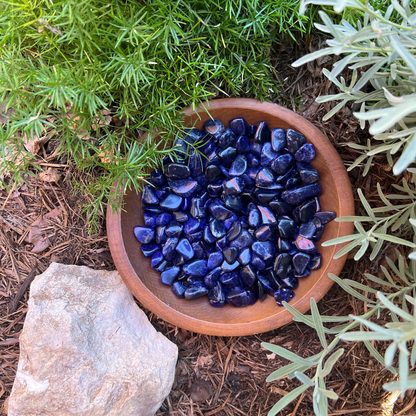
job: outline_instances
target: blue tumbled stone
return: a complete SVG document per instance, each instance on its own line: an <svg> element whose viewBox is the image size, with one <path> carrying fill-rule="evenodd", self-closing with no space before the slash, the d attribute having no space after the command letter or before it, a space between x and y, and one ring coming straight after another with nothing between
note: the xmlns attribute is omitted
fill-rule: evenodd
<svg viewBox="0 0 416 416"><path fill-rule="evenodd" d="M172 286L172 285L174 282L179 273L180 269L178 266L174 266L162 272L161 277L161 282L166 285Z"/></svg>
<svg viewBox="0 0 416 416"><path fill-rule="evenodd" d="M255 236L258 241L266 241L272 238L273 234L272 228L268 225L261 225L255 232Z"/></svg>
<svg viewBox="0 0 416 416"><path fill-rule="evenodd" d="M185 292L188 287L189 286L180 281L176 281L178 282L174 282L172 286L172 292L179 298L183 298Z"/></svg>
<svg viewBox="0 0 416 416"><path fill-rule="evenodd" d="M278 306L283 306L283 302L289 302L295 295L295 294L291 289L283 288L278 290L274 293L274 297L276 302Z"/></svg>
<svg viewBox="0 0 416 416"><path fill-rule="evenodd" d="M173 258L172 262L174 266L179 266L183 265L186 261L186 259L181 255L182 254L176 253L174 258Z"/></svg>
<svg viewBox="0 0 416 416"><path fill-rule="evenodd" d="M291 253L293 250L297 252L297 251L294 247L289 240L280 238L278 239L277 248L279 252L287 252Z"/></svg>
<svg viewBox="0 0 416 416"><path fill-rule="evenodd" d="M185 129L186 137L185 135L184 139L187 143L194 144L199 143L206 137L206 133L204 131L194 128L190 128L192 129Z"/></svg>
<svg viewBox="0 0 416 416"><path fill-rule="evenodd" d="M196 260L186 264L183 266L183 270L187 275L192 276L204 278L208 271L207 262L204 260Z"/></svg>
<svg viewBox="0 0 416 416"><path fill-rule="evenodd" d="M319 179L319 174L316 168L315 168L311 165L308 163L303 162L299 162L295 165L299 173L300 177L304 183L309 184L317 182Z"/></svg>
<svg viewBox="0 0 416 416"><path fill-rule="evenodd" d="M248 265L250 262L252 257L252 253L250 249L250 248L247 247L242 250L241 250L239 255L237 259L239 263L243 266Z"/></svg>
<svg viewBox="0 0 416 416"><path fill-rule="evenodd" d="M206 285L200 284L202 285L192 285L188 287L185 291L184 295L185 299L190 300L198 299L199 298L208 294L208 289L204 286Z"/></svg>
<svg viewBox="0 0 416 416"><path fill-rule="evenodd" d="M253 181L255 182L257 175L260 172L261 168L259 165L258 167L250 168L249 167L246 171L247 176Z"/></svg>
<svg viewBox="0 0 416 416"><path fill-rule="evenodd" d="M211 135L221 134L225 129L224 125L220 120L216 119L210 119L205 122L203 126L205 132Z"/></svg>
<svg viewBox="0 0 416 416"><path fill-rule="evenodd" d="M300 225L299 230L299 235L306 238L312 238L316 231L316 225L311 221L307 222Z"/></svg>
<svg viewBox="0 0 416 416"><path fill-rule="evenodd" d="M202 242L203 235L203 231L197 231L199 232L192 233L188 235L187 236L188 241L192 244L192 243L197 242ZM204 224L205 226L205 223Z"/></svg>
<svg viewBox="0 0 416 416"><path fill-rule="evenodd" d="M190 197L186 198L183 198L183 200L182 204L180 208L185 211L188 211L191 205L192 198L188 198Z"/></svg>
<svg viewBox="0 0 416 416"><path fill-rule="evenodd" d="M257 274L257 279L261 286L264 293L267 293L273 296L277 288L273 283L268 280L265 276L261 274Z"/></svg>
<svg viewBox="0 0 416 416"><path fill-rule="evenodd" d="M271 141L270 140L270 131L268 127L266 122L262 121L261 120L258 124L256 132L254 137L254 141L259 143L263 143Z"/></svg>
<svg viewBox="0 0 416 416"><path fill-rule="evenodd" d="M246 153L248 152L250 147L250 143L248 137L243 135L240 135L235 142L234 146L236 149L238 153Z"/></svg>
<svg viewBox="0 0 416 416"><path fill-rule="evenodd" d="M221 265L222 273L227 273L232 271L236 269L239 265L238 261L234 261L236 262L229 264L225 259Z"/></svg>
<svg viewBox="0 0 416 416"><path fill-rule="evenodd" d="M323 225L332 220L336 217L336 216L335 212L327 211L323 211L321 212L317 212L315 215L316 217L320 219L322 225Z"/></svg>
<svg viewBox="0 0 416 416"><path fill-rule="evenodd" d="M267 292L262 284L263 283L257 280L254 284L253 289L256 296L259 301L263 302L267 297Z"/></svg>
<svg viewBox="0 0 416 416"><path fill-rule="evenodd" d="M222 238L217 240L216 245L216 250L222 252L225 247L227 247L228 243L226 238L225 236Z"/></svg>
<svg viewBox="0 0 416 416"><path fill-rule="evenodd" d="M248 153L246 157L247 159L247 166L250 168L256 167L260 165L260 160L255 156L252 153Z"/></svg>
<svg viewBox="0 0 416 416"><path fill-rule="evenodd" d="M154 229L140 226L135 226L133 230L135 236L140 243L150 243L155 240L154 239L155 237L155 233Z"/></svg>
<svg viewBox="0 0 416 416"><path fill-rule="evenodd" d="M313 270L317 269L321 267L321 261L322 257L320 253L316 253L312 258L310 261L309 266L310 269Z"/></svg>
<svg viewBox="0 0 416 416"><path fill-rule="evenodd" d="M148 182L149 182L155 187L160 187L164 185L165 183L165 179L161 170L162 169L157 169L151 173L149 178L147 178Z"/></svg>
<svg viewBox="0 0 416 416"><path fill-rule="evenodd" d="M263 144L262 144L254 141L250 143L250 151L254 156L260 160Z"/></svg>
<svg viewBox="0 0 416 416"><path fill-rule="evenodd" d="M242 201L240 197L237 195L227 195L224 200L226 207L236 212L241 212L243 207Z"/></svg>
<svg viewBox="0 0 416 416"><path fill-rule="evenodd" d="M285 278L281 279L281 286L282 288L293 289L297 288L299 284L297 277L296 277L292 275L287 275Z"/></svg>
<svg viewBox="0 0 416 416"><path fill-rule="evenodd" d="M185 260L189 260L193 258L194 256L194 251L190 243L187 239L184 238L180 240L179 241L176 247L176 251L181 254L184 258Z"/></svg>
<svg viewBox="0 0 416 416"><path fill-rule="evenodd" d="M226 272L222 274L219 280L225 287L231 287L240 286L241 282L238 271L233 271L231 272Z"/></svg>
<svg viewBox="0 0 416 416"><path fill-rule="evenodd" d="M236 134L229 128L226 128L219 136L218 143L218 147L222 149L228 147L233 146L237 138Z"/></svg>
<svg viewBox="0 0 416 416"><path fill-rule="evenodd" d="M198 185L198 182L190 178L186 178L188 179L170 179L168 180L170 188L175 194L185 198L192 197L194 194Z"/></svg>
<svg viewBox="0 0 416 416"><path fill-rule="evenodd" d="M309 221L314 217L317 212L318 208L317 201L314 197L314 199L305 201L294 209L293 212L293 217L297 222L304 223Z"/></svg>
<svg viewBox="0 0 416 416"><path fill-rule="evenodd" d="M224 226L227 231L228 233L228 231L231 227L234 222L237 221L237 217L236 214L233 214L233 216L223 221Z"/></svg>
<svg viewBox="0 0 416 416"><path fill-rule="evenodd" d="M150 206L145 206L145 213L150 214L155 214L157 215L162 213L166 210L158 206L152 206L148 205Z"/></svg>
<svg viewBox="0 0 416 416"><path fill-rule="evenodd" d="M251 258L250 265L251 265L253 270L257 272L258 271L264 270L266 268L266 264L265 263L257 254L253 253L252 256L252 260Z"/></svg>
<svg viewBox="0 0 416 416"><path fill-rule="evenodd" d="M215 197L219 196L222 192L223 188L222 186L222 182L217 182L214 184L209 184L207 187L207 191L210 197Z"/></svg>
<svg viewBox="0 0 416 416"><path fill-rule="evenodd" d="M166 213L162 213L161 215L160 213L156 219L156 226L163 226L167 225L170 221L172 217L170 214Z"/></svg>
<svg viewBox="0 0 416 416"><path fill-rule="evenodd" d="M286 133L283 129L279 128L275 128L271 130L271 143L272 147L275 152L279 152L285 148L287 143L286 140Z"/></svg>
<svg viewBox="0 0 416 416"><path fill-rule="evenodd" d="M277 157L277 158L273 160L271 164L271 168L274 172L280 176L286 174L288 171L293 162L293 157L290 153L286 153Z"/></svg>
<svg viewBox="0 0 416 416"><path fill-rule="evenodd" d="M237 135L246 135L247 131L248 125L244 118L240 117L230 120L229 124L232 131Z"/></svg>
<svg viewBox="0 0 416 416"><path fill-rule="evenodd" d="M171 261L172 261L176 253L175 249L179 241L178 238L168 238L163 246L162 251L163 254L166 260Z"/></svg>
<svg viewBox="0 0 416 416"><path fill-rule="evenodd" d="M210 254L209 253L207 264L208 269L211 270L219 266L223 261L223 256L221 252L214 252Z"/></svg>
<svg viewBox="0 0 416 416"><path fill-rule="evenodd" d="M223 237L226 233L226 230L223 223L220 220L214 219L209 223L210 230L213 236L218 239Z"/></svg>
<svg viewBox="0 0 416 416"><path fill-rule="evenodd" d="M206 258L206 254L203 247L199 241L194 241L196 242L191 243L191 245L194 251L194 257L197 259L204 259Z"/></svg>
<svg viewBox="0 0 416 416"><path fill-rule="evenodd" d="M245 172L247 168L247 160L245 156L243 155L237 155L232 164L229 170L229 174L231 177L240 176L245 173Z"/></svg>
<svg viewBox="0 0 416 416"><path fill-rule="evenodd" d="M221 157L214 151L210 152L212 153L206 154L206 157L203 162L204 164L204 166L219 165L221 164Z"/></svg>
<svg viewBox="0 0 416 416"><path fill-rule="evenodd" d="M226 237L227 241L231 242L232 241L236 239L240 234L242 229L241 224L239 221L234 221L227 232Z"/></svg>
<svg viewBox="0 0 416 416"><path fill-rule="evenodd" d="M157 196L153 187L149 185L145 185L143 188L142 198L142 202L146 204L152 204L154 205L159 203L159 200Z"/></svg>
<svg viewBox="0 0 416 416"><path fill-rule="evenodd" d="M240 177L236 177L223 183L223 190L225 194L229 195L233 195L241 193L243 190L245 185L244 180Z"/></svg>
<svg viewBox="0 0 416 416"><path fill-rule="evenodd" d="M170 194L160 202L160 207L169 211L174 211L178 210L182 203L182 197L179 196L175 194Z"/></svg>
<svg viewBox="0 0 416 416"><path fill-rule="evenodd" d="M243 285L248 288L252 287L256 280L256 272L250 264L247 265L241 269L241 273L240 274Z"/></svg>
<svg viewBox="0 0 416 416"><path fill-rule="evenodd" d="M263 168L257 174L255 182L257 187L262 188L268 188L270 189L274 184L275 180L275 176L273 172L270 168Z"/></svg>
<svg viewBox="0 0 416 416"><path fill-rule="evenodd" d="M225 305L225 296L224 292L220 283L216 283L218 284L208 292L208 296L211 306L216 307L224 307Z"/></svg>
<svg viewBox="0 0 416 416"><path fill-rule="evenodd" d="M205 242L210 243L214 243L216 242L216 238L212 233L208 225L204 227L204 232L203 237Z"/></svg>
<svg viewBox="0 0 416 416"><path fill-rule="evenodd" d="M172 179L184 179L189 177L191 173L189 167L185 165L176 163L172 163L168 165L167 165L165 169L165 176Z"/></svg>
<svg viewBox="0 0 416 416"><path fill-rule="evenodd" d="M208 183L212 183L217 181L222 178L223 174L222 175L222 171L219 166L213 165L211 165L207 167L205 171L205 176L207 180Z"/></svg>
<svg viewBox="0 0 416 416"><path fill-rule="evenodd" d="M298 236L294 242L295 245L298 250L304 252L308 254L315 254L317 250L315 244L311 240L301 236Z"/></svg>
<svg viewBox="0 0 416 416"><path fill-rule="evenodd" d="M260 257L263 261L267 261L270 259L272 259L275 253L275 248L273 244L269 241L256 241L252 246L252 251Z"/></svg>
<svg viewBox="0 0 416 416"><path fill-rule="evenodd" d="M191 202L191 206L189 212L191 216L195 219L199 219L205 216L205 212L204 201L200 198L192 198Z"/></svg>
<svg viewBox="0 0 416 416"><path fill-rule="evenodd" d="M292 205L298 205L305 200L313 197L320 196L322 193L321 186L317 183L315 183L310 185L306 185L298 188L295 188L282 192L281 197L284 201Z"/></svg>
<svg viewBox="0 0 416 416"><path fill-rule="evenodd" d="M254 138L255 134L257 130L257 126L255 125L249 125L247 129L247 137L250 138Z"/></svg>
<svg viewBox="0 0 416 416"><path fill-rule="evenodd" d="M155 240L157 244L164 244L166 241L167 237L165 232L166 226L160 226L156 228L155 233Z"/></svg>
<svg viewBox="0 0 416 416"><path fill-rule="evenodd" d="M308 254L299 252L293 256L292 263L297 273L300 274L304 273L310 262L311 258Z"/></svg>
<svg viewBox="0 0 416 416"><path fill-rule="evenodd" d="M167 268L171 267L172 265L171 263L165 260L163 260L158 266L154 267L154 269L157 273L161 274Z"/></svg>
<svg viewBox="0 0 416 416"><path fill-rule="evenodd" d="M294 221L290 219L281 219L278 224L278 228L280 237L284 239L287 239L292 240L298 233L298 227L295 221Z"/></svg>
<svg viewBox="0 0 416 416"><path fill-rule="evenodd" d="M273 150L271 143L267 142L269 143L265 143L262 149L260 162L261 161L261 166L270 166L273 161L279 156L279 154Z"/></svg>
<svg viewBox="0 0 416 416"><path fill-rule="evenodd" d="M246 306L250 304L250 296L244 289L237 287L233 288L227 292L226 296L226 300L231 306L238 307L242 307Z"/></svg>
<svg viewBox="0 0 416 416"><path fill-rule="evenodd" d="M280 278L282 278L286 277L287 273L288 266L290 265L292 261L292 257L290 254L286 253L281 253L276 256L273 266L273 270L276 275Z"/></svg>
<svg viewBox="0 0 416 416"><path fill-rule="evenodd" d="M301 162L308 162L312 161L315 157L315 150L314 146L310 143L306 143L297 150L294 156L295 156L296 161Z"/></svg>
<svg viewBox="0 0 416 416"><path fill-rule="evenodd" d="M150 227L152 228L156 227L156 221L157 215L146 212L144 212L143 216L145 225L146 227Z"/></svg>
<svg viewBox="0 0 416 416"><path fill-rule="evenodd" d="M198 220L193 218L189 218L184 224L184 233L188 235L191 234L192 234L200 230L205 224L205 220Z"/></svg>
<svg viewBox="0 0 416 416"><path fill-rule="evenodd" d="M219 200L215 199L209 206L208 208L214 218L220 220L225 220L233 216L234 214L232 211L225 207L223 203Z"/></svg>
<svg viewBox="0 0 416 416"><path fill-rule="evenodd" d="M256 228L261 224L261 216L260 212L256 206L252 203L250 203L248 207L248 222L251 227Z"/></svg>
<svg viewBox="0 0 416 416"><path fill-rule="evenodd" d="M181 234L184 227L183 225L173 220L166 225L165 232L168 237L180 237Z"/></svg>
<svg viewBox="0 0 416 416"><path fill-rule="evenodd" d="M150 257L156 252L160 250L160 246L156 244L152 243L147 243L149 244L141 244L141 248L142 252L145 257Z"/></svg>
<svg viewBox="0 0 416 416"><path fill-rule="evenodd" d="M223 175L226 179L230 179L230 176L227 169L222 165L219 165L219 167Z"/></svg>
<svg viewBox="0 0 416 416"><path fill-rule="evenodd" d="M258 210L259 210L261 217L261 223L267 225L276 226L277 222L276 218L273 213L268 207L258 205Z"/></svg>
<svg viewBox="0 0 416 416"><path fill-rule="evenodd" d="M161 251L157 251L152 255L151 262L151 267L155 267L161 263L164 259L163 255Z"/></svg>
<svg viewBox="0 0 416 416"><path fill-rule="evenodd" d="M293 208L293 206L284 201L280 198L273 199L275 200L270 201L269 206L277 215L283 215L287 214L291 212Z"/></svg>
<svg viewBox="0 0 416 416"><path fill-rule="evenodd" d="M305 144L307 143L306 139L304 135L291 129L288 129L286 135L287 144L287 148L290 153L295 154L299 148Z"/></svg>
<svg viewBox="0 0 416 416"><path fill-rule="evenodd" d="M219 153L220 158L221 156L222 162L222 166L226 168L230 168L237 154L237 152L235 148L231 147L227 147Z"/></svg>
<svg viewBox="0 0 416 416"><path fill-rule="evenodd" d="M220 277L221 273L222 272L221 267L216 267L208 272L206 276L204 278L204 282L205 286L209 289L212 289L217 283Z"/></svg>
<svg viewBox="0 0 416 416"><path fill-rule="evenodd" d="M309 268L305 269L305 270L303 274L299 274L295 273L295 275L294 275L297 279L306 277L310 275L311 274L311 270L312 269Z"/></svg>
<svg viewBox="0 0 416 416"><path fill-rule="evenodd" d="M237 248L233 247L228 247L224 249L222 253L224 258L229 264L233 264L237 259L239 252L239 251Z"/></svg>
<svg viewBox="0 0 416 416"><path fill-rule="evenodd" d="M176 211L172 213L173 218L178 222L182 223L186 222L189 218L189 217L185 212L181 211Z"/></svg>

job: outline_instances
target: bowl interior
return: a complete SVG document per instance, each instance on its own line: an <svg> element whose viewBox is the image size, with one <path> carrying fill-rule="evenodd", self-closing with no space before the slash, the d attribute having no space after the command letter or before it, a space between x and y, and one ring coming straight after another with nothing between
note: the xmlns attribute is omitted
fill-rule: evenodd
<svg viewBox="0 0 416 416"><path fill-rule="evenodd" d="M148 308L164 319L178 326L197 332L218 335L242 335L262 332L276 328L289 322L292 317L283 307L279 307L270 295L266 300L243 308L235 308L228 305L223 308L212 308L206 297L191 301L176 298L169 287L160 283L160 275L150 267L150 259L145 258L140 249L140 244L133 235L133 226L143 225L141 196L134 192L128 192L124 198L124 212L110 214L118 219L121 234L119 244L123 246L126 258L121 259L120 254L114 254L114 241L109 244L119 272L135 296ZM323 192L320 198L322 209L336 212L338 216L353 214L353 202L351 188L345 169L340 158L326 137L307 121L289 110L270 103L261 103L255 100L228 100L215 100L208 109L212 117L221 119L228 128L228 121L239 116L244 117L249 124L256 124L260 121L265 121L270 128L291 128L304 134L309 142L314 144L316 151L316 157L312 163L320 173L320 184ZM345 261L344 257L333 261L332 256L340 247L322 247L320 242L316 245L322 256L322 267L300 281L299 287L295 291L296 295L290 303L302 313L309 309L309 303L312 296L318 301L328 291L333 281L327 277L328 272L339 273ZM332 221L326 225L321 242L352 232L351 224ZM197 109L196 114L187 108L185 120L186 124L200 129L209 116L203 109Z"/></svg>

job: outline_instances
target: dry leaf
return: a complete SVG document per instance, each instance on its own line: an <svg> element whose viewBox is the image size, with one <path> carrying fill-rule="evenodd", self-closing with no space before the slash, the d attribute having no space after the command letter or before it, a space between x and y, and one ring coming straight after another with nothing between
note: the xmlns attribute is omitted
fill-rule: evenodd
<svg viewBox="0 0 416 416"><path fill-rule="evenodd" d="M62 212L62 208L58 207L46 214L43 218L39 218L33 222L26 241L35 245L31 251L34 253L39 253L43 251L49 247L50 243L49 239L43 236L44 228L48 226L46 219L54 219L59 221L58 218Z"/></svg>
<svg viewBox="0 0 416 416"><path fill-rule="evenodd" d="M57 169L52 168L48 168L47 170L40 173L39 174L39 179L46 182L58 182L62 175L59 173Z"/></svg>
<svg viewBox="0 0 416 416"><path fill-rule="evenodd" d="M277 387L273 386L272 386L270 390L271 390L272 393L274 393L284 396L288 394L289 393Z"/></svg>
<svg viewBox="0 0 416 416"><path fill-rule="evenodd" d="M191 399L196 402L201 402L207 400L209 400L212 396L213 395L213 391L211 383L207 381L201 380L196 380L192 385L189 391Z"/></svg>
<svg viewBox="0 0 416 416"><path fill-rule="evenodd" d="M196 364L197 367L201 367L202 368L211 364L213 360L213 355L208 355L210 354L203 356L202 355L198 356Z"/></svg>
<svg viewBox="0 0 416 416"><path fill-rule="evenodd" d="M29 138L29 136L25 134L24 135L24 146L26 150L34 155L36 155L44 144L49 141L49 140L53 135L56 131L53 131L39 138L35 133L33 139Z"/></svg>
<svg viewBox="0 0 416 416"><path fill-rule="evenodd" d="M266 356L268 360L272 360L276 358L276 354L274 353L270 353L272 354L266 354Z"/></svg>
<svg viewBox="0 0 416 416"><path fill-rule="evenodd" d="M82 139L83 140L88 140L90 139L88 131L84 128L79 126L77 122L78 122L80 117L79 116L75 116L75 118L73 112L69 112L65 114L65 116L71 123L69 126L70 129L76 132L78 138ZM67 107L67 111L71 109L71 107Z"/></svg>
<svg viewBox="0 0 416 416"><path fill-rule="evenodd" d="M51 32L60 36L63 36L63 34L58 27L53 27L47 24L47 20L42 18L41 18L36 21L35 24L39 26L38 29L38 33L44 32L42 31L45 29L47 29L51 31Z"/></svg>
<svg viewBox="0 0 416 416"><path fill-rule="evenodd" d="M101 110L100 112L103 117L104 115L104 118L98 115L97 114L94 118L96 119L92 122L92 127L94 131L97 131L99 127L106 125L109 125L112 120L111 111L109 110Z"/></svg>

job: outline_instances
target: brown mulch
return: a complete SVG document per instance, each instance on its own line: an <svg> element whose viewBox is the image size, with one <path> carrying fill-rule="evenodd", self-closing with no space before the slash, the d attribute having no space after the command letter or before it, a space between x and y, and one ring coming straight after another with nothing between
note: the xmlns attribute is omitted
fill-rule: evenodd
<svg viewBox="0 0 416 416"><path fill-rule="evenodd" d="M43 182L38 176L28 177L28 183L9 192L0 189L0 407L10 394L17 366L19 354L18 338L22 329L27 308L28 289L24 287L33 276L46 270L51 262L82 265L96 269L115 270L109 250L104 221L99 233L88 235L88 223L82 211L85 196L74 195L73 180L77 178L76 170L56 160L47 160L63 175L57 183ZM253 336L229 338L201 335L177 328L146 311L150 320L157 329L179 346L179 356L173 388L157 415L172 416L233 416L237 415L264 416L275 403L300 383L296 380L283 379L266 384L266 376L288 362L260 347L261 342L275 343L305 357L318 353L322 349L315 331L303 324L294 323L270 332ZM322 75L322 67L331 65L332 61L322 61L294 69L289 65L293 57L304 53L304 49L294 50L288 46L281 46L276 59L276 78L285 94L276 98L276 102L291 107L311 121L331 140L347 166L354 161L358 153L347 146L350 142L365 144L368 137L366 132L361 131L350 109L345 109L327 122L320 121L331 105L314 103L316 97L335 90ZM370 354L362 343L341 342L346 352L326 380L328 389L335 391L340 397L338 401L329 401L329 415L414 415L415 394L411 392L403 399L382 390L382 385L394 378ZM400 178L395 178L382 155L375 159L369 175L362 177L362 166L349 173L356 200L356 213L361 210L355 190L360 187L372 205L380 204L376 188L377 181L386 193L393 192L391 184L400 182ZM364 312L364 305L335 285L318 304L321 314L335 315L360 314ZM376 274L386 255L394 256L393 246L387 246L374 262L364 259L359 262L348 260L341 275L369 285L364 273ZM281 415L313 416L312 395L309 389L283 411ZM33 222L39 219L42 224L42 237L49 248L39 253L31 253L34 245L27 241ZM61 216L46 219L45 215L59 208ZM319 46L319 40L311 39L307 46L310 50ZM51 154L54 150L46 145L44 155ZM382 352L385 346L380 342L378 346Z"/></svg>

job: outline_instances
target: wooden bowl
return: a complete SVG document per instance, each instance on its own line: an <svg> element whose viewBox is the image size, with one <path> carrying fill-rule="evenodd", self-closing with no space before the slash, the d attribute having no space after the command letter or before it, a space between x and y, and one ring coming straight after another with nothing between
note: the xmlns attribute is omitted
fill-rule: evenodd
<svg viewBox="0 0 416 416"><path fill-rule="evenodd" d="M114 212L109 206L107 216L107 230L110 249L117 269L129 289L142 305L163 319L181 328L204 334L222 336L241 336L265 332L284 325L292 320L292 315L283 307L278 307L273 297L268 296L266 300L247 307L237 308L227 305L222 308L211 307L206 296L193 301L178 298L172 293L171 288L160 283L160 275L151 268L150 259L143 256L140 246L133 233L133 226L143 225L141 195L129 190L123 199L123 211ZM229 120L239 116L244 117L249 124L256 124L260 121L266 121L270 128L291 128L302 133L316 148L316 157L312 163L320 173L320 183L323 192L320 200L323 210L335 211L338 216L354 215L353 195L350 182L345 168L338 154L327 138L307 120L287 109L275 104L249 99L233 99L218 99L204 104L212 117L222 120L226 126ZM300 281L299 287L295 291L296 295L289 303L303 314L309 310L311 297L318 301L325 295L334 282L328 277L328 273L339 274L345 262L345 257L334 260L333 256L342 246L323 247L318 243L318 249L322 256L322 267ZM351 234L353 230L353 223L331 221L326 226L321 242L327 240ZM184 110L186 124L200 129L209 117L202 106L195 111L191 107Z"/></svg>

